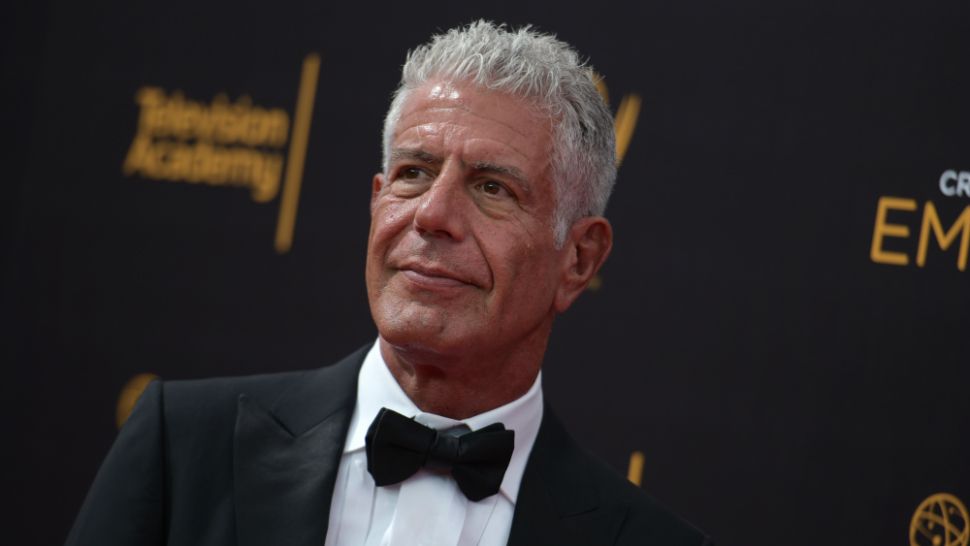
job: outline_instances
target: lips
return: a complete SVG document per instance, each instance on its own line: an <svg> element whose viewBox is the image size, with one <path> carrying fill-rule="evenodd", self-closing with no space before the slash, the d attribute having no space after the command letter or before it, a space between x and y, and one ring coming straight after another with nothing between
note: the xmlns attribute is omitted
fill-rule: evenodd
<svg viewBox="0 0 970 546"><path fill-rule="evenodd" d="M404 263L398 268L405 277L414 284L431 288L445 288L467 286L479 286L465 275L447 268L432 264L416 263Z"/></svg>

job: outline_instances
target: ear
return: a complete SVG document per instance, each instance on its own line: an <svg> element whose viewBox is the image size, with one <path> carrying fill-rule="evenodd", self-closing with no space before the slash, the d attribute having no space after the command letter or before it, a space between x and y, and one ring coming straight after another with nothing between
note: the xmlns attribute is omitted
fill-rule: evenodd
<svg viewBox="0 0 970 546"><path fill-rule="evenodd" d="M571 227L563 248L564 258L561 281L557 289L554 306L557 313L562 313L570 306L588 285L605 261L611 251L613 238L611 225L604 217L582 217Z"/></svg>
<svg viewBox="0 0 970 546"><path fill-rule="evenodd" d="M372 182L372 192L370 200L370 209L372 215L374 208L377 199L384 185L384 177L382 173L378 173L374 175Z"/></svg>

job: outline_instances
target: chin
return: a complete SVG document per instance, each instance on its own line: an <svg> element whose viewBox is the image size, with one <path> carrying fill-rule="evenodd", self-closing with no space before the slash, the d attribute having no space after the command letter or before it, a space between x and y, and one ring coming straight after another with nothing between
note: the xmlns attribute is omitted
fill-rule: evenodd
<svg viewBox="0 0 970 546"><path fill-rule="evenodd" d="M463 323L462 319L448 319L439 312L417 312L411 310L384 315L376 321L379 333L382 339L397 350L420 353L430 353L440 355L459 355L467 351L469 344L468 336L454 330L455 323Z"/></svg>

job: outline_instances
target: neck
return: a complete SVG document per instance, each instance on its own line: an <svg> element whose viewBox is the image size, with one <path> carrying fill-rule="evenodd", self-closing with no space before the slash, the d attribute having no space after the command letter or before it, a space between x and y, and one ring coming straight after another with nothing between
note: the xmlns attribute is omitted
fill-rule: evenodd
<svg viewBox="0 0 970 546"><path fill-rule="evenodd" d="M499 354L478 354L444 355L427 349L389 344L382 336L379 347L390 372L407 395L421 411L459 420L474 416L509 403L521 397L530 389L539 373L548 335L547 330L537 343L518 344L513 350Z"/></svg>

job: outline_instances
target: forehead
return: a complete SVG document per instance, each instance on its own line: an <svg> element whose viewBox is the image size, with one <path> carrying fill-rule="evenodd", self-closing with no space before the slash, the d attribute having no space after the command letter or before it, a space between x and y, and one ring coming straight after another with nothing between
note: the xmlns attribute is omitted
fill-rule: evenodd
<svg viewBox="0 0 970 546"><path fill-rule="evenodd" d="M459 154L460 159L472 161L481 159L510 161L527 170L544 170L548 164L551 151L551 122L525 100L503 93L480 89L469 84L432 81L410 91L403 105L391 142L392 148L417 148L436 155Z"/></svg>

